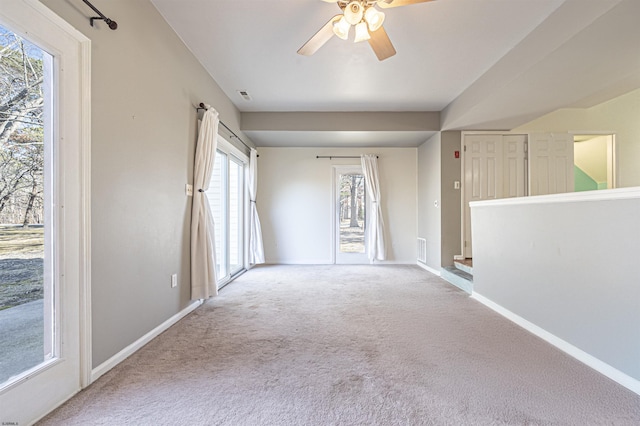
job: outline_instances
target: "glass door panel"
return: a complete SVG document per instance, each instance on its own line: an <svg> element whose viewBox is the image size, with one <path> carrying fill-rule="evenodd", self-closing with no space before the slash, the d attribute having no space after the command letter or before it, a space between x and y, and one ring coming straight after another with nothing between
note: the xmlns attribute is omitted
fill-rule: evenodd
<svg viewBox="0 0 640 426"><path fill-rule="evenodd" d="M214 162L214 167L207 195L214 223L216 262L216 267L219 280L228 274L227 267L226 254L223 243L226 242L226 208L227 200L225 188L227 184L226 161L226 155L217 150Z"/></svg>
<svg viewBox="0 0 640 426"><path fill-rule="evenodd" d="M366 219L366 205L365 180L360 166L341 166L336 168L335 174L336 196L334 201L336 214L335 227L336 242L335 247L335 263L369 263L366 254L365 225Z"/></svg>
<svg viewBox="0 0 640 426"><path fill-rule="evenodd" d="M52 277L53 258L51 196L52 178L50 110L51 96L48 83L51 79L51 56L27 40L0 26L0 45L3 50L0 60L0 327L0 345L2 352L0 359L0 387L40 364L55 357L54 285Z"/></svg>
<svg viewBox="0 0 640 426"><path fill-rule="evenodd" d="M365 253L364 216L365 209L364 176L361 174L349 173L350 174L340 174L339 181L340 188L339 203L339 251L342 253Z"/></svg>
<svg viewBox="0 0 640 426"><path fill-rule="evenodd" d="M244 168L242 162L230 156L229 167L229 270L231 275L235 274L244 267L243 233L244 213L243 197L244 193Z"/></svg>
<svg viewBox="0 0 640 426"><path fill-rule="evenodd" d="M214 222L215 236L216 266L218 274L218 287L220 288L230 281L233 276L244 269L244 242L245 210L245 163L233 154L233 150L227 142L220 138L218 144L212 175L207 195Z"/></svg>
<svg viewBox="0 0 640 426"><path fill-rule="evenodd" d="M5 424L32 424L90 381L90 345L85 332L90 328L87 281L90 264L87 220L90 216L88 174L89 145L88 98L90 68L88 39L77 32L71 32L67 23L37 1L3 1L0 10L0 174L0 415Z"/></svg>

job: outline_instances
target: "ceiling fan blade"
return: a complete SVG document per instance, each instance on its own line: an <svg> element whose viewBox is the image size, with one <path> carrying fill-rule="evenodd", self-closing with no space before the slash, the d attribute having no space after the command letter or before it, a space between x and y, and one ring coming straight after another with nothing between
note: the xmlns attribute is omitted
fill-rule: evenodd
<svg viewBox="0 0 640 426"><path fill-rule="evenodd" d="M340 14L333 17L297 51L298 54L308 56L312 55L321 47L334 35L333 28L333 23L342 17L344 15Z"/></svg>
<svg viewBox="0 0 640 426"><path fill-rule="evenodd" d="M436 0L379 0L377 4L379 6L382 8L389 8L403 6L420 3L435 1Z"/></svg>
<svg viewBox="0 0 640 426"><path fill-rule="evenodd" d="M380 27L376 32L370 32L370 38L368 41L370 45L374 51L379 60L382 61L396 54L396 51L384 28L385 27Z"/></svg>

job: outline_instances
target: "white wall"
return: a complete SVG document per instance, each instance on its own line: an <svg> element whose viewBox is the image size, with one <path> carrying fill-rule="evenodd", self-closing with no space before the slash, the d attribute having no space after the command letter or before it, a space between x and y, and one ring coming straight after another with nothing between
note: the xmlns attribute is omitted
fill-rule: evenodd
<svg viewBox="0 0 640 426"><path fill-rule="evenodd" d="M598 191L480 202L472 204L472 223L474 247L474 292L628 376L634 379L629 382L640 392L640 282L640 269L637 262L640 246L640 189L615 189L610 191Z"/></svg>
<svg viewBox="0 0 640 426"><path fill-rule="evenodd" d="M640 186L640 134L640 89L633 91L588 109L561 109L530 122L513 130L519 132L565 132L569 131L587 134L591 132L610 132L616 134L617 170L618 176L617 187L625 187Z"/></svg>
<svg viewBox="0 0 640 426"><path fill-rule="evenodd" d="M257 205L262 225L266 261L270 263L315 264L332 264L332 182L333 165L360 165L360 159L315 159L319 155L349 156L369 153L378 155L383 215L386 227L387 263L416 263L416 179L417 173L416 148L266 148L259 148L258 187Z"/></svg>
<svg viewBox="0 0 640 426"><path fill-rule="evenodd" d="M578 167L595 181L599 184L607 184L608 176L608 153L608 142L611 136L599 136L583 141L574 143L574 164Z"/></svg>

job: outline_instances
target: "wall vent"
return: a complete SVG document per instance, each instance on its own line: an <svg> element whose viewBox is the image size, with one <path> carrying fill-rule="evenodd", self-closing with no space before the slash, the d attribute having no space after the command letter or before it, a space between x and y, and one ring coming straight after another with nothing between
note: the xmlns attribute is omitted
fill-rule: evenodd
<svg viewBox="0 0 640 426"><path fill-rule="evenodd" d="M426 264L427 251L426 246L426 239L422 238L417 238L417 259L418 261Z"/></svg>

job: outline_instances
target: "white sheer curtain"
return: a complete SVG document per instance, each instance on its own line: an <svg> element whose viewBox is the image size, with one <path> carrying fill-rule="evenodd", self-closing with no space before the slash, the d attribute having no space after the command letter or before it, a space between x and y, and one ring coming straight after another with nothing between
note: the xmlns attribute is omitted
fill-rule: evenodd
<svg viewBox="0 0 640 426"><path fill-rule="evenodd" d="M375 260L386 260L386 250L384 238L384 226L382 214L380 194L380 187L378 175L377 156L368 154L361 156L361 163L366 185L367 191L371 204L371 208L368 214L366 231L367 251L367 255L371 262Z"/></svg>
<svg viewBox="0 0 640 426"><path fill-rule="evenodd" d="M206 299L217 294L217 280L215 252L214 224L208 200L205 191L209 188L216 152L219 120L217 111L209 106L205 105L206 110L204 114L200 125L196 149L194 168L194 179L193 184L194 188L192 208L191 239L191 299Z"/></svg>
<svg viewBox="0 0 640 426"><path fill-rule="evenodd" d="M249 264L261 264L265 262L264 257L264 252L261 227L256 205L257 187L257 152L255 149L251 149L250 155L249 172L249 186L250 208L250 228L249 251Z"/></svg>

